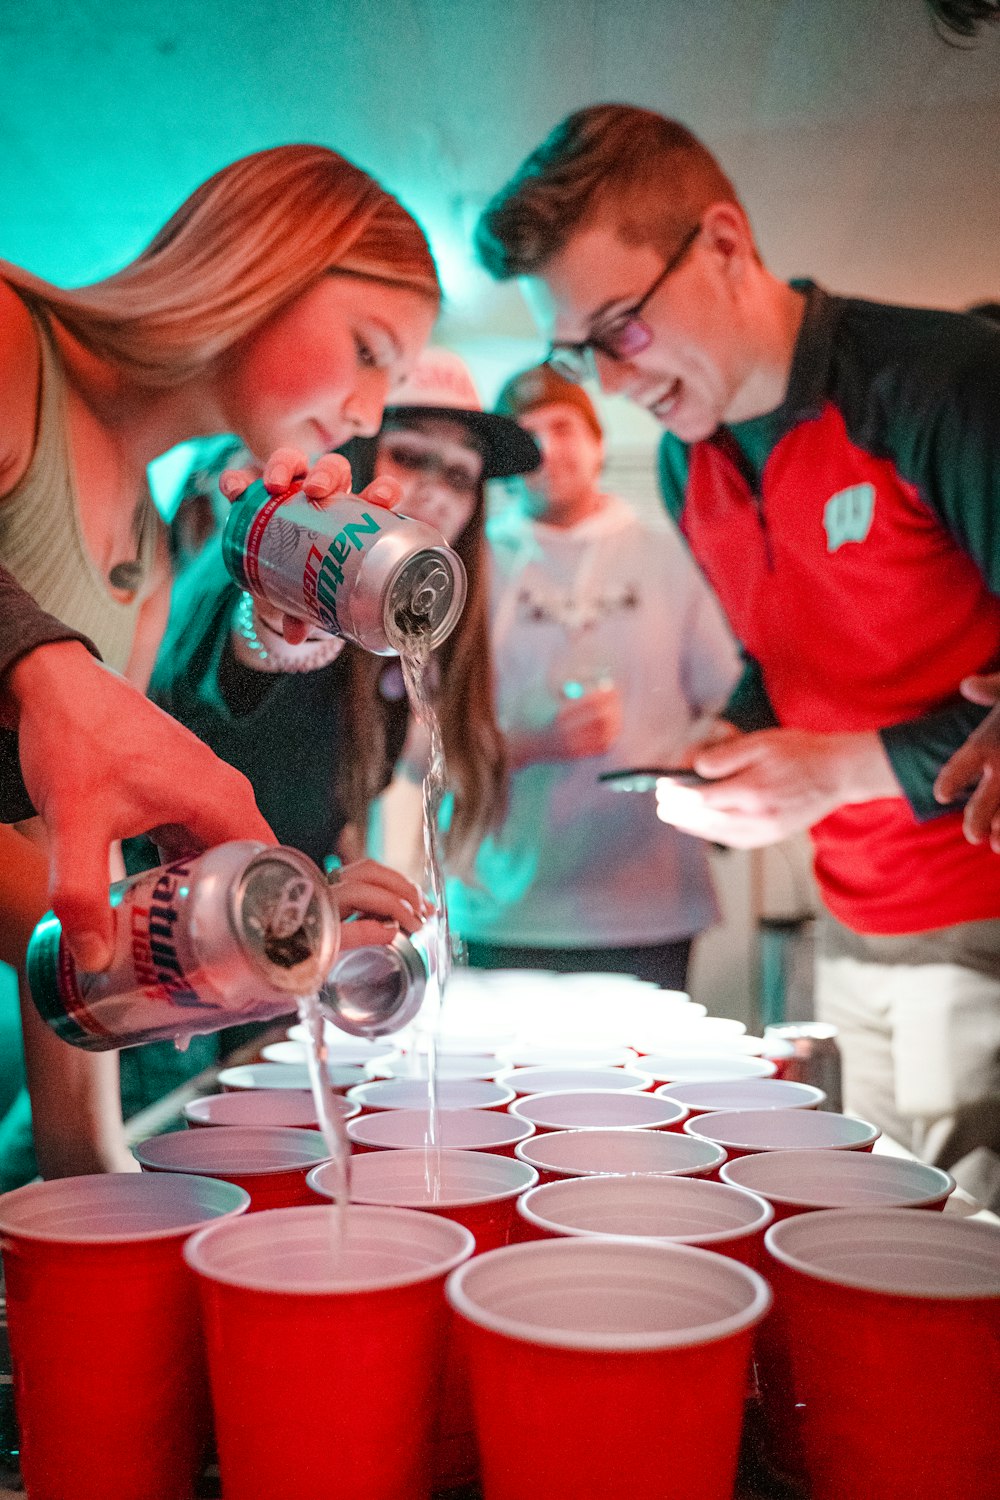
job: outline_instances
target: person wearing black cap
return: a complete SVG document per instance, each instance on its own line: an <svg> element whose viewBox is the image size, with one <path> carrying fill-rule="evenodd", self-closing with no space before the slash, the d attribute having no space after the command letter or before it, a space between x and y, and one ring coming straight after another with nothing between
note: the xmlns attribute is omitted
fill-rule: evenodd
<svg viewBox="0 0 1000 1500"><path fill-rule="evenodd" d="M491 641L498 709L510 764L507 817L482 843L472 878L453 878L448 887L451 924L466 942L472 965L628 972L670 988L684 989L692 938L718 917L704 845L654 820L651 795L617 796L597 779L600 772L632 766L671 764L671 753L688 738L694 718L721 706L738 673L736 652L716 605L671 529L650 527L599 485L605 445L599 416L585 391L542 366L519 373L503 388L496 408L531 431L542 449L542 466L523 480L517 502L488 524L493 580Z"/></svg>

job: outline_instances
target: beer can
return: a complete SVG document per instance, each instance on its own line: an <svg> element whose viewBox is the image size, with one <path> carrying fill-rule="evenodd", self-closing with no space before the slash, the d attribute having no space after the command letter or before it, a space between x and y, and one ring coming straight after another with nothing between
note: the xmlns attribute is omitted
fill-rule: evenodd
<svg viewBox="0 0 1000 1500"><path fill-rule="evenodd" d="M429 969L427 956L416 942L399 932L390 944L345 950L341 953L320 994L321 1005L328 1018L341 1029L352 1034L371 1038L399 1031L412 1020L422 1005L426 991Z"/></svg>
<svg viewBox="0 0 1000 1500"><path fill-rule="evenodd" d="M786 1079L819 1087L826 1095L826 1100L819 1108L840 1113L842 1109L842 1074L840 1049L837 1043L837 1028L831 1024L815 1021L767 1025L764 1030L765 1043L780 1039L792 1052L782 1060L781 1076Z"/></svg>
<svg viewBox="0 0 1000 1500"><path fill-rule="evenodd" d="M462 561L433 527L348 495L321 509L309 503L297 484L272 497L258 480L232 508L223 534L223 557L230 574L244 589L288 614L313 621L328 632L349 640L377 655L392 655L408 648L416 637L436 648L456 626L465 601L467 582Z"/></svg>
<svg viewBox="0 0 1000 1500"><path fill-rule="evenodd" d="M60 923L51 912L35 928L27 953L27 976L34 1002L42 1016L64 1041L97 1052L165 1039L182 1042L194 1035L213 1032L239 1021L270 1021L295 1009L296 998L317 992L335 960L339 938L339 918L321 871L299 851L247 841L232 842L138 875L111 888L116 921L114 956L108 970L97 973L80 970L64 941Z"/></svg>

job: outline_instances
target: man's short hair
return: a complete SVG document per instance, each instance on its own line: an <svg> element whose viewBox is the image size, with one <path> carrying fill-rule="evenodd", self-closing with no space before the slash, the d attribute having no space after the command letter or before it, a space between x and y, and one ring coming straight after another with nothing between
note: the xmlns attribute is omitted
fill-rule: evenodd
<svg viewBox="0 0 1000 1500"><path fill-rule="evenodd" d="M481 262L496 280L537 273L577 230L599 218L607 208L614 213L617 232L626 244L652 244L669 255L712 203L723 201L741 206L732 184L708 149L683 125L649 110L622 104L601 104L579 110L562 121L488 204L476 228L475 243Z"/></svg>

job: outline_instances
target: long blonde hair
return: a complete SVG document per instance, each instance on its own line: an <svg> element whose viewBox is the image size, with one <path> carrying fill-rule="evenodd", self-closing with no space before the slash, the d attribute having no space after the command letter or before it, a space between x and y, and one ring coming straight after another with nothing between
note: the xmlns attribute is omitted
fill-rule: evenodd
<svg viewBox="0 0 1000 1500"><path fill-rule="evenodd" d="M221 169L195 190L135 260L105 279L76 289L61 289L19 267L0 261L0 275L51 313L86 347L148 386L168 388L183 384L330 270L351 273L415 291L437 304L441 291L431 251L419 225L404 207L366 172L338 154L321 146L297 143L250 154Z"/></svg>

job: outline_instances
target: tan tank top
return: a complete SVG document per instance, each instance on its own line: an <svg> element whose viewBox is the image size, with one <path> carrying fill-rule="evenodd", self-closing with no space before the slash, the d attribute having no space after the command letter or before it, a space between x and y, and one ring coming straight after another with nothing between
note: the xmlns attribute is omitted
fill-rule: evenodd
<svg viewBox="0 0 1000 1500"><path fill-rule="evenodd" d="M158 517L147 489L139 530L138 555L140 579L134 599L128 604L116 601L85 547L69 457L66 380L53 335L37 308L29 307L38 330L41 358L41 371L36 444L30 465L14 489L0 501L0 560L39 604L65 624L91 638L108 666L123 672L130 656L140 608L149 588L158 531Z"/></svg>

